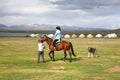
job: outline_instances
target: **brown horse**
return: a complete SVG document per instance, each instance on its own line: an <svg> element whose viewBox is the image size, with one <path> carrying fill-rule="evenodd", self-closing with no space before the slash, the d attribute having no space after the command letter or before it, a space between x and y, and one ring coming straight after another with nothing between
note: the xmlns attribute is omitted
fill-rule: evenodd
<svg viewBox="0 0 120 80"><path fill-rule="evenodd" d="M53 39L50 38L45 35L40 38L40 39L44 41L46 41L49 46L50 51L49 54L50 58L54 61L55 61L54 56L54 51L60 51L61 50L65 51L64 52L64 62L66 59L66 55L67 57L66 51L69 53L70 57L70 63L72 60L72 55L74 56L76 56L74 53L73 46L71 42L65 41L63 40L59 43L60 44L55 47L55 50L54 50L53 43ZM52 52L52 57L51 55ZM72 52L72 54L70 53ZM71 51L70 52L70 50L71 50Z"/></svg>

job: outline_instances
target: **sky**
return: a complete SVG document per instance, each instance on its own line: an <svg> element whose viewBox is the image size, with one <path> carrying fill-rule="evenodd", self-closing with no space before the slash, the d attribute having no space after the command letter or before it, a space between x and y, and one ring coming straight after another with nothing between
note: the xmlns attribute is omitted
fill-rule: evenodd
<svg viewBox="0 0 120 80"><path fill-rule="evenodd" d="M120 28L120 0L0 0L0 24L10 25L29 24L41 24L60 25L64 25L73 26L86 27L99 28L116 29Z"/></svg>

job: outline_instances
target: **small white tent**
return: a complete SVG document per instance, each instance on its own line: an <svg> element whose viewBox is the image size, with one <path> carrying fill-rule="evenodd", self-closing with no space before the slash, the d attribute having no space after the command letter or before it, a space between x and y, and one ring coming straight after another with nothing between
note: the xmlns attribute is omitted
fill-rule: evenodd
<svg viewBox="0 0 120 80"><path fill-rule="evenodd" d="M101 34L98 34L94 37L99 38L103 37L102 36Z"/></svg>
<svg viewBox="0 0 120 80"><path fill-rule="evenodd" d="M117 38L117 34L115 33L110 33L112 34L108 34L105 36L103 37L110 38Z"/></svg>
<svg viewBox="0 0 120 80"><path fill-rule="evenodd" d="M92 34L88 34L87 37L88 38L93 38L93 35Z"/></svg>
<svg viewBox="0 0 120 80"><path fill-rule="evenodd" d="M35 37L36 35L35 34L31 34L30 37Z"/></svg>
<svg viewBox="0 0 120 80"><path fill-rule="evenodd" d="M77 38L77 36L78 35L74 34L70 37L75 38Z"/></svg>
<svg viewBox="0 0 120 80"><path fill-rule="evenodd" d="M113 38L117 38L117 34L115 33L111 33L111 37Z"/></svg>
<svg viewBox="0 0 120 80"><path fill-rule="evenodd" d="M80 34L79 37L80 38L85 38L85 35L84 34Z"/></svg>
<svg viewBox="0 0 120 80"><path fill-rule="evenodd" d="M64 35L64 38L70 38L70 36L71 35L68 34Z"/></svg>
<svg viewBox="0 0 120 80"><path fill-rule="evenodd" d="M52 34L48 34L48 37L53 38L55 36Z"/></svg>

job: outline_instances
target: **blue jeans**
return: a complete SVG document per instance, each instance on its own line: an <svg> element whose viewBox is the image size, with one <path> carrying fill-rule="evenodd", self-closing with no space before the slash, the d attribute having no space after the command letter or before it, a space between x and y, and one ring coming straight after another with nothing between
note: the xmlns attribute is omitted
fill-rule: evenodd
<svg viewBox="0 0 120 80"><path fill-rule="evenodd" d="M60 39L55 39L53 42L53 46L55 47L57 43L57 41Z"/></svg>

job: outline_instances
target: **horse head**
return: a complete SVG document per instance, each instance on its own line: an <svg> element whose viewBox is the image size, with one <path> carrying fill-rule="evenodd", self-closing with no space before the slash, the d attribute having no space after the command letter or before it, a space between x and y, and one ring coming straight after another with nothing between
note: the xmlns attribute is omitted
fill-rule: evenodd
<svg viewBox="0 0 120 80"><path fill-rule="evenodd" d="M40 38L42 41L46 41L47 37L48 36L44 35Z"/></svg>

